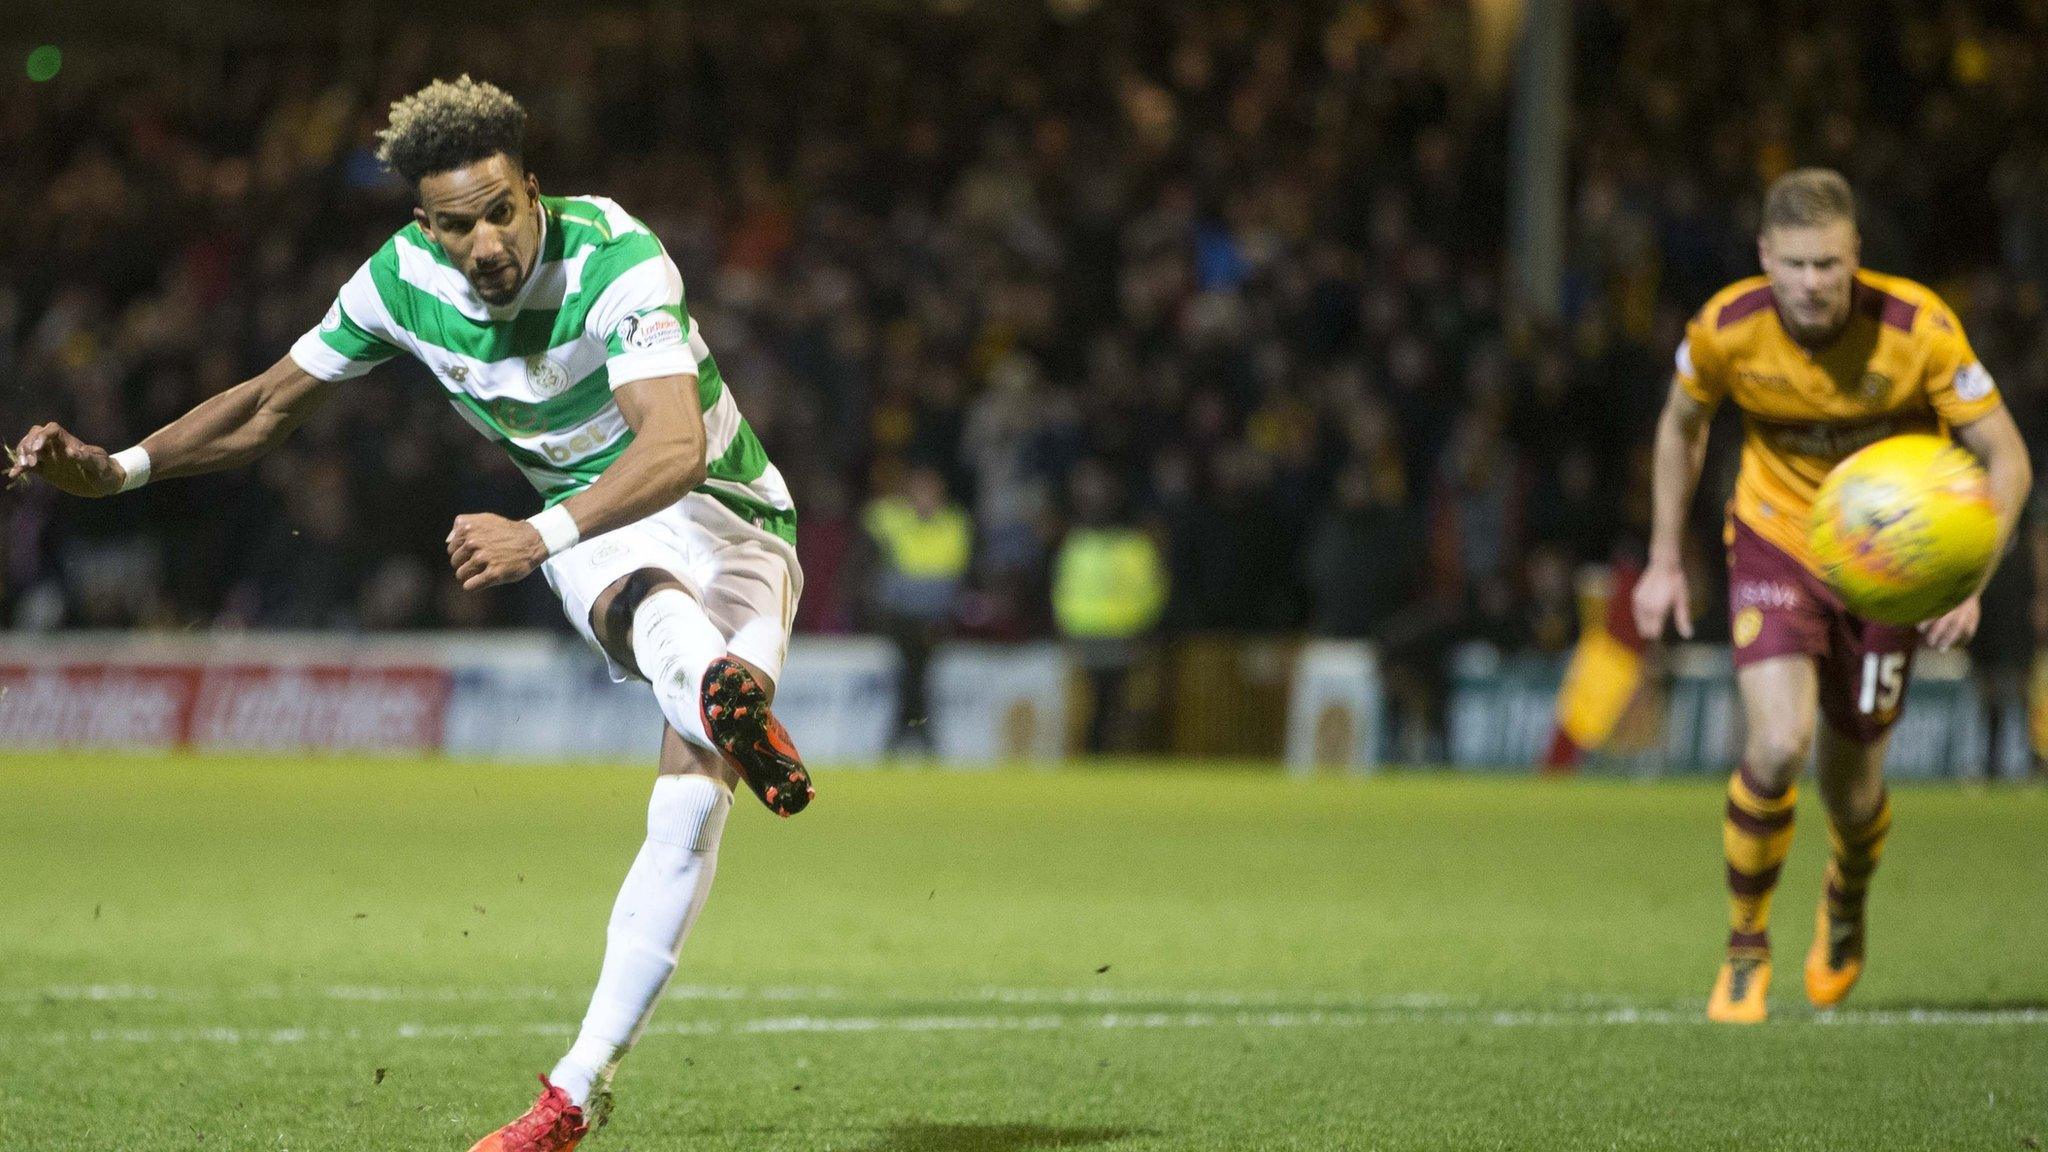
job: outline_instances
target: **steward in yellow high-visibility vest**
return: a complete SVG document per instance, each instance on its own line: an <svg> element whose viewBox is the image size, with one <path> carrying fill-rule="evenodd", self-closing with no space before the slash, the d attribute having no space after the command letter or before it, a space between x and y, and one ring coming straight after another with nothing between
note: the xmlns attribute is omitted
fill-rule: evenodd
<svg viewBox="0 0 2048 1152"><path fill-rule="evenodd" d="M1157 623L1168 599L1169 579L1158 547L1150 535L1132 526L1077 527L1067 534L1056 557L1052 593L1053 614L1062 634L1075 639L1130 640L1147 632Z"/></svg>
<svg viewBox="0 0 2048 1152"><path fill-rule="evenodd" d="M1052 604L1058 629L1073 644L1075 656L1090 685L1086 741L1089 752L1133 751L1136 738L1127 690L1128 677L1150 647L1146 637L1160 621L1171 583L1158 546L1149 534L1128 525L1110 523L1078 526L1067 532L1054 561Z"/></svg>
<svg viewBox="0 0 2048 1152"><path fill-rule="evenodd" d="M872 542L875 563L869 593L874 611L871 622L895 643L900 658L898 733L891 743L897 750L932 749L926 674L931 651L952 624L973 556L973 525L967 513L949 498L943 476L927 465L913 465L903 477L899 494L876 497L863 512L863 526Z"/></svg>
<svg viewBox="0 0 2048 1152"><path fill-rule="evenodd" d="M878 549L880 564L876 593L882 609L893 614L935 618L948 613L968 571L972 548L972 526L969 516L955 504L893 496L875 499L864 512L863 524Z"/></svg>

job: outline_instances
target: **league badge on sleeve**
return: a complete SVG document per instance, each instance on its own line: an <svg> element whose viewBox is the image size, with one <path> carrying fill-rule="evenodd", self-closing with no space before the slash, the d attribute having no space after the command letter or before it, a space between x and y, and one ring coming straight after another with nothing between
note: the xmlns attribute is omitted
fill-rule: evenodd
<svg viewBox="0 0 2048 1152"><path fill-rule="evenodd" d="M1980 362L1973 361L1956 371L1952 386L1958 398L1966 402L1974 402L1988 397L1994 389L1993 379Z"/></svg>
<svg viewBox="0 0 2048 1152"><path fill-rule="evenodd" d="M675 315L661 308L628 315L620 324L618 331L621 346L628 351L642 351L681 346L685 339L683 326Z"/></svg>

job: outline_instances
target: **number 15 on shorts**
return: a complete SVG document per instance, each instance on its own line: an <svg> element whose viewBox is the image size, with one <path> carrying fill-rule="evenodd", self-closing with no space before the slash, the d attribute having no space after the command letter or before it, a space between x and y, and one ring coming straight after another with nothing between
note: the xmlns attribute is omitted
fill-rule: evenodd
<svg viewBox="0 0 2048 1152"><path fill-rule="evenodd" d="M1879 715L1892 713L1898 706L1905 682L1904 673L1907 654L1895 653L1868 653L1864 655L1858 708L1865 715Z"/></svg>

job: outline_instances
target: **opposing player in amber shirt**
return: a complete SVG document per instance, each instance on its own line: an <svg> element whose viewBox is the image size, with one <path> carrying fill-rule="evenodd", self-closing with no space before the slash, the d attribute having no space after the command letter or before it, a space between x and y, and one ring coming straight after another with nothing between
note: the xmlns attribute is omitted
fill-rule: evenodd
<svg viewBox="0 0 2048 1152"><path fill-rule="evenodd" d="M1832 342L1812 350L1801 344L1781 319L1772 283L1763 275L1740 281L1715 295L1689 325L1678 359L1676 383L1703 410L1731 399L1744 414L1745 442L1731 510L1731 526L1740 523L1817 574L1819 569L1807 546L1807 516L1823 479L1842 458L1875 441L1906 432L1935 433L1972 424L2001 409L2000 397L1951 310L1929 289L1903 278L1857 269L1849 278L1848 316Z"/></svg>
<svg viewBox="0 0 2048 1152"><path fill-rule="evenodd" d="M1917 629L1884 626L1853 615L1821 578L1804 538L1807 515L1822 480L1839 461L1869 443L1903 432L1946 432L1978 456L1988 469L2003 542L2009 539L2031 483L2025 444L1952 311L1931 290L1909 280L1860 269L1851 189L1835 172L1805 168L1778 179L1767 195L1759 252L1764 274L1724 288L1690 322L1657 433L1650 563L1634 591L1635 622L1644 638L1655 638L1672 618L1681 636L1692 636L1688 591L1679 560L1682 524L1700 472L1712 417L1720 402L1731 399L1745 416L1744 452L1727 523L1731 636L1747 733L1743 763L1730 780L1723 830L1732 916L1727 951L1708 1004L1710 1019L1744 1023L1764 1020L1770 973L1768 905L1791 840L1796 778L1814 748L1833 849L1804 976L1809 999L1820 1008L1840 1003L1861 974L1864 956L1864 899L1891 821L1881 768L1889 730L1901 713L1914 650L1923 641L1942 650L1968 640L1979 622L1977 597Z"/></svg>

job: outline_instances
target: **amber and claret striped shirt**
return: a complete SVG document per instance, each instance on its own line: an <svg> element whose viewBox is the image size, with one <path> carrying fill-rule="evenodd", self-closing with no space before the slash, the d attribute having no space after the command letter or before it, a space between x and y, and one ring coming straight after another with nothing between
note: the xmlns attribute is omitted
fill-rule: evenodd
<svg viewBox="0 0 2048 1152"><path fill-rule="evenodd" d="M1898 433L1946 431L1984 417L2002 404L1993 380L1979 363L1953 311L1925 286L1904 278L1859 269L1854 278L1850 321L1832 345L1816 354L1799 345L1782 325L1767 278L1756 275L1717 292L1690 322L1676 357L1677 380L1689 395L1709 408L1731 398L1744 415L1745 440L1737 483L1729 508L1731 536L1735 519L1817 572L1806 538L1806 519L1820 484L1834 465L1863 446Z"/></svg>

